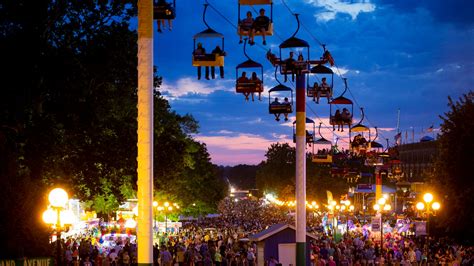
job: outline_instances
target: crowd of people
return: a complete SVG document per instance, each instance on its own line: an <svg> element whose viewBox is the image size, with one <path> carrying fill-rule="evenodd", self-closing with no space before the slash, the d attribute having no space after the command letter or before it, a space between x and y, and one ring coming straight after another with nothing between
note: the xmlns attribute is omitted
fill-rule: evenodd
<svg viewBox="0 0 474 266"><path fill-rule="evenodd" d="M154 265L170 266L174 265L187 266L248 266L261 265L274 266L281 265L276 257L263 257L264 261L258 261L257 250L257 243L250 241L248 237L278 223L294 224L294 216L288 215L289 211L261 201L247 199L236 201L227 198L219 204L220 216L212 218L203 218L184 222L180 231L172 235L161 235L158 243L154 245L153 252ZM323 220L328 217L323 214L308 216L307 229L314 237L308 244L310 248L310 262L311 266L360 265L474 265L474 248L460 245L445 238L439 239L424 237L405 236L395 231L390 231L385 235L382 246L377 238L357 223L357 217L351 218L351 228L339 239L334 237L331 230L323 230ZM137 244L128 242L118 243L109 249L101 249L98 241L92 241L93 236L85 234L79 237L69 238L64 241L64 265L137 265Z"/></svg>

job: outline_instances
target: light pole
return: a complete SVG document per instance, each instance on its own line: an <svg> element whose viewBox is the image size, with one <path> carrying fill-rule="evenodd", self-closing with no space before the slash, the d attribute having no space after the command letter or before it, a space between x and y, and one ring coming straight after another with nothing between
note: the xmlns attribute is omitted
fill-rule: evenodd
<svg viewBox="0 0 474 266"><path fill-rule="evenodd" d="M377 211L380 215L380 229L381 235L380 239L381 245L380 243L381 252L382 254L383 248L383 212L389 212L391 209L391 205L387 203L385 198L383 197L381 197L373 207L375 211Z"/></svg>
<svg viewBox="0 0 474 266"><path fill-rule="evenodd" d="M44 222L55 227L56 233L56 244L57 252L56 265L61 265L61 242L60 244L62 226L66 226L72 224L74 218L72 212L68 210L65 210L65 206L68 201L68 196L67 192L63 189L59 188L55 188L49 193L48 198L50 205L47 210L44 211L42 217Z"/></svg>
<svg viewBox="0 0 474 266"><path fill-rule="evenodd" d="M161 206L157 203L153 205L157 208L157 212L163 212L165 216L165 235L167 232L167 219L168 213L171 213L174 209L179 210L180 208L178 204L177 203L173 203L171 204L168 202L164 202L163 206Z"/></svg>
<svg viewBox="0 0 474 266"><path fill-rule="evenodd" d="M341 206L340 209L345 215L346 225L346 234L348 231L348 222L349 214L353 212L355 208L351 203L350 200L345 200L345 201L341 203L345 204Z"/></svg>
<svg viewBox="0 0 474 266"><path fill-rule="evenodd" d="M425 193L423 196L423 201L426 203L421 202L421 201L416 204L416 208L421 212L426 208L426 211L423 212L427 215L426 227L426 234L429 235L430 215L433 214L440 209L441 206L439 202L435 202L431 203L432 202L434 198L432 194L430 193Z"/></svg>
<svg viewBox="0 0 474 266"><path fill-rule="evenodd" d="M153 226L152 222L153 218L152 212L153 190L153 136L154 129L153 120L153 95L154 91L153 82L153 0L139 0L137 4L138 10L138 24L137 28L138 36L138 62L137 66L138 74L138 86L137 97L138 95L137 114L137 183L138 189L137 193L138 203L138 225L137 232L138 254L138 263L141 265L153 265Z"/></svg>

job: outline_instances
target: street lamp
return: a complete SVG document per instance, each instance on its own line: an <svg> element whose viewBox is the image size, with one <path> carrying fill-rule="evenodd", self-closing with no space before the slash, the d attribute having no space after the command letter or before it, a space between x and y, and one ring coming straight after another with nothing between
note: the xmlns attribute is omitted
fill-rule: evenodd
<svg viewBox="0 0 474 266"><path fill-rule="evenodd" d="M180 209L180 206L176 203L171 203L167 201L163 203L163 206L159 205L158 202L154 203L153 205L157 210L157 212L163 212L165 215L165 233L167 233L167 219L168 213L170 213L175 209Z"/></svg>
<svg viewBox="0 0 474 266"><path fill-rule="evenodd" d="M59 188L55 188L49 193L48 198L50 205L48 209L44 211L42 216L44 223L54 226L56 232L57 254L57 265L61 265L61 246L60 242L61 236L61 230L63 226L67 226L72 224L74 219L73 213L69 210L65 210L65 206L68 201L68 196L67 192L63 189Z"/></svg>
<svg viewBox="0 0 474 266"><path fill-rule="evenodd" d="M423 201L425 202L421 202L421 201L416 204L416 208L420 213L424 213L425 214L427 218L426 225L426 234L429 235L429 233L430 215L433 214L441 208L441 206L439 202L435 202L431 203L433 201L434 197L431 193L425 193L423 196ZM424 212L422 211L425 210Z"/></svg>
<svg viewBox="0 0 474 266"><path fill-rule="evenodd" d="M391 211L391 205L387 203L387 199L384 197L383 197L376 201L378 202L373 206L374 210L380 214L380 229L381 235L380 240L381 244L380 245L381 251L383 251L383 213Z"/></svg>

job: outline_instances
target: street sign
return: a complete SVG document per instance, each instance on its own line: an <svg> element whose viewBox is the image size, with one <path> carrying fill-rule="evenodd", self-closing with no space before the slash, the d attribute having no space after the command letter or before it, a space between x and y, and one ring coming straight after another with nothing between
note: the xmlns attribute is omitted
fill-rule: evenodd
<svg viewBox="0 0 474 266"><path fill-rule="evenodd" d="M380 232L381 230L381 221L380 217L376 216L377 217L372 217L371 222L371 228L372 232Z"/></svg>
<svg viewBox="0 0 474 266"><path fill-rule="evenodd" d="M415 222L415 234L416 236L420 236L427 235L426 228L426 222L424 221L417 221L419 222Z"/></svg>
<svg viewBox="0 0 474 266"><path fill-rule="evenodd" d="M358 184L357 187L358 190L372 190L372 184Z"/></svg>

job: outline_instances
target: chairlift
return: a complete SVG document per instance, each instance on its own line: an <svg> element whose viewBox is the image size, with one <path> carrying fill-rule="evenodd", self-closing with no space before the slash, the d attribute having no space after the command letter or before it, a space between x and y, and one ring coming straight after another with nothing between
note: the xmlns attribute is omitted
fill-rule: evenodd
<svg viewBox="0 0 474 266"><path fill-rule="evenodd" d="M334 126L339 125L337 126L342 126L342 132L343 130L343 126L346 125L349 127L352 125L353 115L353 103L350 99L343 97L348 88L347 84L347 80L348 79L344 78L345 89L341 95L330 102L330 119L329 123ZM337 107L341 106L343 107L342 114ZM350 113L345 114L345 110ZM343 117L343 112L345 115ZM333 113L333 109L335 109L334 111ZM339 111L339 115L338 112L336 112ZM350 108L350 112L349 111Z"/></svg>
<svg viewBox="0 0 474 266"><path fill-rule="evenodd" d="M176 18L176 0L171 1L173 2L168 2L165 0L154 0L153 18L156 20L171 20Z"/></svg>
<svg viewBox="0 0 474 266"><path fill-rule="evenodd" d="M275 115L276 122L280 120L280 115L283 114L286 122L288 119L288 114L292 113L293 109L293 90L286 86L281 84L277 77L276 73L277 71L277 66L275 69L275 79L279 84L268 91L270 92L268 97L269 101L269 113ZM281 95L286 99L279 103L277 96L272 103L272 97L273 99L272 93L278 93L278 95Z"/></svg>
<svg viewBox="0 0 474 266"><path fill-rule="evenodd" d="M321 126L322 122L320 122L319 126L318 131L320 138L314 141L312 158L312 162L324 164L325 163L332 163L333 159L332 158L332 150L331 152L332 146L332 142L324 138L321 133ZM315 146L326 146L326 148L328 144L329 145L329 149L318 150L315 154L314 149L315 151Z"/></svg>
<svg viewBox="0 0 474 266"><path fill-rule="evenodd" d="M263 81L263 66L259 63L254 61L247 55L246 50L247 38L244 45L244 54L248 59L236 66L236 92L244 94L246 100L249 101L249 95L252 94L252 102L254 99L254 93L259 93L259 100L261 100L261 94L264 90ZM248 78L245 74L251 72L253 73Z"/></svg>
<svg viewBox="0 0 474 266"><path fill-rule="evenodd" d="M315 129L315 122L311 119L307 117L305 123L308 124L313 124L313 128L312 132L305 130L306 134L306 144L310 145L311 146L314 141ZM296 119L293 123L293 142L296 143Z"/></svg>
<svg viewBox="0 0 474 266"><path fill-rule="evenodd" d="M252 8L257 5L262 6L260 5L270 6L270 22L268 26L266 28L268 29L264 32L266 36L272 36L273 34L273 0L239 0L238 3L238 21L237 34L243 36L250 36L252 28L248 30L246 30L242 29L242 27L241 6L251 6ZM264 34L263 33L259 31L255 31L253 36L261 36Z"/></svg>
<svg viewBox="0 0 474 266"><path fill-rule="evenodd" d="M298 14L294 14L297 21L297 29L293 35L279 45L280 55L280 73L284 75L292 74L292 75L300 73L303 74L309 73L310 51L309 53L310 46L307 41L295 37L299 30L300 24ZM290 50L289 54L289 58L282 61L282 52L289 50ZM303 60L298 60L298 58L294 58L294 50L303 50L297 57L303 57ZM306 54L306 58L304 58L302 54ZM306 49L306 53L304 51Z"/></svg>
<svg viewBox="0 0 474 266"><path fill-rule="evenodd" d="M317 81L312 82L310 78L311 74L307 76L307 97L312 98L316 103L316 98L318 98L317 104L319 102L319 98L323 97L328 98L328 104L330 99L331 99L333 95L333 79L334 73L332 69L323 65L319 64L310 69L310 73L316 75ZM329 78L329 82L325 82L327 78ZM318 96L319 93L319 97Z"/></svg>
<svg viewBox="0 0 474 266"><path fill-rule="evenodd" d="M208 4L204 4L203 19L204 24L208 27L203 31L198 33L193 36L194 46L192 62L192 65L196 67L203 67L201 66L210 67L223 67L225 54L224 49L224 35L213 30L207 23L205 17ZM209 40L213 39L221 39L221 53L211 53L207 52L201 42L207 41L209 45Z"/></svg>
<svg viewBox="0 0 474 266"><path fill-rule="evenodd" d="M362 122L365 116L364 111L364 110L361 106L361 120L355 125L351 127L349 132L350 144L350 149L355 152L360 153L364 153L371 148L370 145L371 144L367 139L371 140L370 139L370 128L362 124ZM351 136L352 132L358 133L357 134L354 138L355 139L351 139ZM364 136L366 132L368 133L367 138Z"/></svg>

